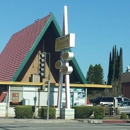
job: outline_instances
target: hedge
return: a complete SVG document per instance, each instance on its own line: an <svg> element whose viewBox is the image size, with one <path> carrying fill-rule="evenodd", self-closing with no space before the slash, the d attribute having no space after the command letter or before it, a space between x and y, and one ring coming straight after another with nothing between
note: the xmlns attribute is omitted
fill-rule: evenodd
<svg viewBox="0 0 130 130"><path fill-rule="evenodd" d="M103 119L105 115L105 107L101 106L94 106L94 110L93 108L94 112L94 118L97 119Z"/></svg>
<svg viewBox="0 0 130 130"><path fill-rule="evenodd" d="M92 115L93 111L93 106L77 106L72 108L76 109L75 110L75 118L88 118Z"/></svg>
<svg viewBox="0 0 130 130"><path fill-rule="evenodd" d="M45 118L47 118L47 108L45 107L40 108L38 110L38 114L39 118L47 119ZM49 118L52 119L56 118L56 109L54 108L49 108Z"/></svg>
<svg viewBox="0 0 130 130"><path fill-rule="evenodd" d="M15 118L33 118L33 107L31 106L15 106Z"/></svg>

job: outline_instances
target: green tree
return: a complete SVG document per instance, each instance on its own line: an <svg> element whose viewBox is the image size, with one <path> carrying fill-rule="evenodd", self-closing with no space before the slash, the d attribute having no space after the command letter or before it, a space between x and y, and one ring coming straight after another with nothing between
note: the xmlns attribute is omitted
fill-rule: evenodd
<svg viewBox="0 0 130 130"><path fill-rule="evenodd" d="M120 55L119 57L118 52L117 50L117 54L116 57L117 55L116 61L115 74L115 79L118 79L119 77L119 63Z"/></svg>
<svg viewBox="0 0 130 130"><path fill-rule="evenodd" d="M93 69L94 69L94 81L92 81L96 84L103 84L103 70L100 64L96 64Z"/></svg>
<svg viewBox="0 0 130 130"><path fill-rule="evenodd" d="M118 53L117 49L116 51L116 46L114 46L112 50L112 55L111 57L111 53L110 51L109 62L108 75L108 79L107 83L108 85L112 85L112 90L111 94L114 96L119 96L117 95L121 94L121 75L123 71L123 63L122 52L122 48L120 48L120 53Z"/></svg>
<svg viewBox="0 0 130 130"><path fill-rule="evenodd" d="M108 76L108 80L107 84L110 85L112 81L112 62L111 53L110 51L109 59L109 63Z"/></svg>
<svg viewBox="0 0 130 130"><path fill-rule="evenodd" d="M120 52L119 63L119 72L118 77L121 78L121 75L123 71L123 52L122 48L120 48Z"/></svg>
<svg viewBox="0 0 130 130"><path fill-rule="evenodd" d="M93 84L94 74L94 69L92 65L90 65L87 73L86 79L87 83L91 84L92 82Z"/></svg>
<svg viewBox="0 0 130 130"><path fill-rule="evenodd" d="M96 64L95 66L90 65L88 71L87 72L86 79L87 83L92 84L103 84L103 70L100 64ZM101 96L102 95L102 91L100 89L96 90L98 89L88 89L88 95L90 98L94 98L98 96Z"/></svg>
<svg viewBox="0 0 130 130"><path fill-rule="evenodd" d="M108 76L108 80L107 84L109 84L109 85L113 83L119 79L123 70L122 67L123 69L122 62L123 64L122 53L122 48L120 48L120 53L118 53L117 49L116 51L116 46L114 46L112 50L112 56L111 58L111 53L110 51L109 61Z"/></svg>
<svg viewBox="0 0 130 130"><path fill-rule="evenodd" d="M100 64L96 64L95 66L90 65L88 70L87 73L86 79L87 83L99 84L103 84L103 70Z"/></svg>
<svg viewBox="0 0 130 130"><path fill-rule="evenodd" d="M119 87L118 93L121 94L121 75L123 72L123 53L122 48L120 48L120 52L119 61L118 60L119 64L118 77L118 89Z"/></svg>
<svg viewBox="0 0 130 130"><path fill-rule="evenodd" d="M115 78L116 71L115 73L116 69L116 47L117 46L113 47L112 58L112 82L114 82Z"/></svg>

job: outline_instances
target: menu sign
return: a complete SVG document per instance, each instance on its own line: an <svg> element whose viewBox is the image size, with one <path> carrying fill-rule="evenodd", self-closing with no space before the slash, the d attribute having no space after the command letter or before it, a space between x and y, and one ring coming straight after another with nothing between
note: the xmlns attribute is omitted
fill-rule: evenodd
<svg viewBox="0 0 130 130"><path fill-rule="evenodd" d="M12 103L16 103L15 104L19 103L19 93L12 93Z"/></svg>

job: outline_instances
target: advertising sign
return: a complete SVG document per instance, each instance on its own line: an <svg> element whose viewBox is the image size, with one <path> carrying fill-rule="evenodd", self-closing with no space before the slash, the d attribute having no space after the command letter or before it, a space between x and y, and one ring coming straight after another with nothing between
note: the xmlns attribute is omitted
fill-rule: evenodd
<svg viewBox="0 0 130 130"><path fill-rule="evenodd" d="M19 103L19 93L12 93L12 103L16 104Z"/></svg>
<svg viewBox="0 0 130 130"><path fill-rule="evenodd" d="M75 34L74 33L70 33L70 34L57 38L55 42L55 51L60 51L64 49L75 47Z"/></svg>

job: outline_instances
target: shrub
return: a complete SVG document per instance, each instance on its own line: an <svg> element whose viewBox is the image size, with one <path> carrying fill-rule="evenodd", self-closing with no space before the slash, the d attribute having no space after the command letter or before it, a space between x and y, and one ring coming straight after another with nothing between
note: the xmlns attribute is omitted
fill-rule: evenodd
<svg viewBox="0 0 130 130"><path fill-rule="evenodd" d="M127 119L127 114L125 113L123 113L120 115L120 119Z"/></svg>
<svg viewBox="0 0 130 130"><path fill-rule="evenodd" d="M102 106L95 106L94 109L94 118L97 119L103 119L105 115L105 108Z"/></svg>
<svg viewBox="0 0 130 130"><path fill-rule="evenodd" d="M75 118L88 118L92 115L93 111L93 106L77 106L72 108L76 109L75 110Z"/></svg>
<svg viewBox="0 0 130 130"><path fill-rule="evenodd" d="M18 118L32 118L33 116L33 107L31 106L15 106L15 117Z"/></svg>
<svg viewBox="0 0 130 130"><path fill-rule="evenodd" d="M41 118L46 119L47 117L47 108L45 107L41 107L43 108L39 108L38 111L38 116ZM56 116L56 109L54 108L49 108L49 117L50 119L54 119Z"/></svg>

